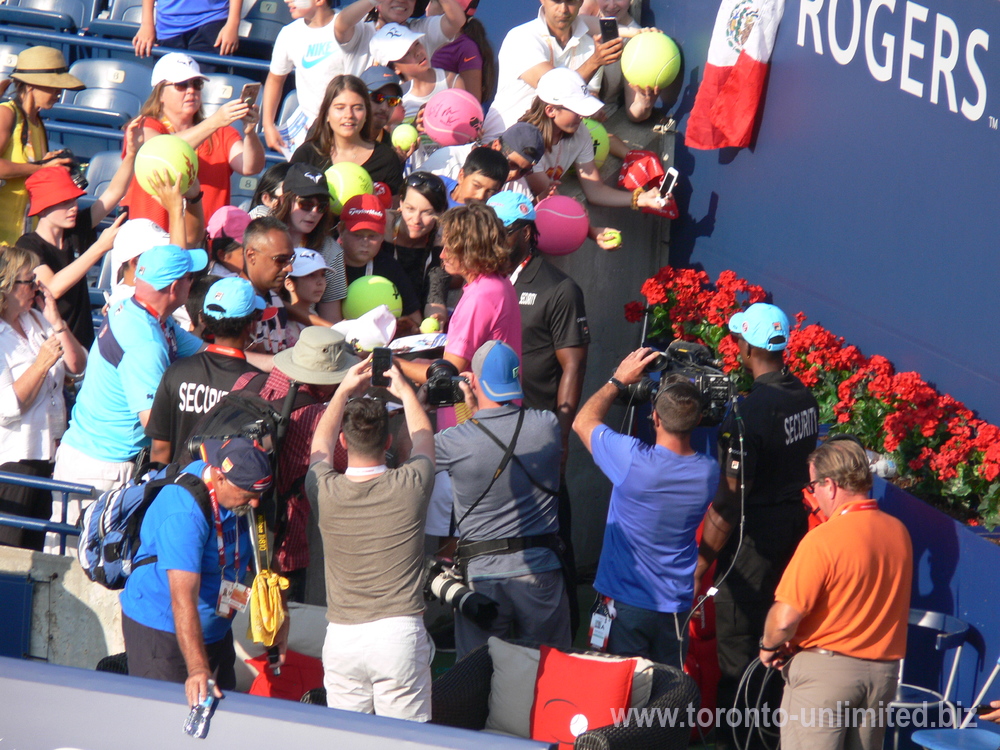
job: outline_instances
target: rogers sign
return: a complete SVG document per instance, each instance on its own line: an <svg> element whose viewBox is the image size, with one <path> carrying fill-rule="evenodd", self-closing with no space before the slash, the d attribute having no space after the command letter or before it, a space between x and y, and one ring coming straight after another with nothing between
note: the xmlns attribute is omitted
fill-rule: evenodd
<svg viewBox="0 0 1000 750"><path fill-rule="evenodd" d="M943 103L951 112L960 113L971 122L983 117L987 101L987 85L979 61L989 49L989 33L980 28L964 30L949 16L931 11L928 7L909 0L870 0L864 10L861 0L800 0L797 43L804 48L811 39L816 54L824 55L826 49L839 65L849 65L861 51L872 77L878 82L888 82L898 78L900 90L919 98L927 98L933 104ZM850 34L837 33L838 19L846 29L846 19L850 19Z"/></svg>

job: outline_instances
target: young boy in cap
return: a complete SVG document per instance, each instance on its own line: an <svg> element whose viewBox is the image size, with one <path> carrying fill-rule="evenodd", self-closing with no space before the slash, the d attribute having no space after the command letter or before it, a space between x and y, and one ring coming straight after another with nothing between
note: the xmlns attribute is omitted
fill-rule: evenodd
<svg viewBox="0 0 1000 750"><path fill-rule="evenodd" d="M380 252L385 232L386 220L385 210L380 200L373 195L359 195L349 200L342 211L339 225L340 243L344 251L345 268L348 284L364 276L381 276L393 282L402 299L402 314L397 325L397 334L404 335L417 332L421 321L420 302L408 275L396 259L389 254Z"/></svg>
<svg viewBox="0 0 1000 750"><path fill-rule="evenodd" d="M193 491L208 496L208 503L195 497L192 490L175 482L163 488L143 519L136 565L121 594L122 630L128 654L129 675L185 684L187 701L192 707L208 696L210 677L216 681L215 696L222 697L221 689L236 688L232 618L240 607L239 598L249 593L246 586L255 553L249 516L273 481L270 460L264 450L246 438L204 441L198 459L188 464L182 473L197 478L203 486ZM282 663L287 645L288 614L276 640Z"/></svg>
<svg viewBox="0 0 1000 750"><path fill-rule="evenodd" d="M208 255L202 249L186 250L174 245L163 245L142 253L137 264L135 296L110 310L89 353L85 379L72 414L70 426L57 450L53 478L92 485L100 492L122 485L131 475L134 459L148 441L143 431L162 375L172 361L197 353L203 342L181 328L170 315L187 300L193 273L205 269ZM81 496L71 494L66 522L75 523L84 508ZM53 499L53 520L62 522L62 501ZM58 551L58 537L49 534L45 551Z"/></svg>
<svg viewBox="0 0 1000 750"><path fill-rule="evenodd" d="M244 351L250 340L256 319L265 306L264 300L257 295L249 281L238 277L231 277L216 281L205 294L201 316L205 334L214 340L205 350L175 362L166 369L156 391L144 433L152 442L149 459L163 463L186 460L190 455L186 443L197 425L217 402L228 393L239 378L247 372L258 373L258 369L247 362Z"/></svg>

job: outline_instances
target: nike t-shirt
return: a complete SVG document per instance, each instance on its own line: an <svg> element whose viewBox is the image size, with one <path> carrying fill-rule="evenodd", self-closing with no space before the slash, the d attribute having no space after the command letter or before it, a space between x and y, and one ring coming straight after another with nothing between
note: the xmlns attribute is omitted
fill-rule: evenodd
<svg viewBox="0 0 1000 750"><path fill-rule="evenodd" d="M333 18L326 26L315 28L307 26L305 19L298 19L281 29L275 42L269 70L275 75L284 76L294 71L299 106L311 123L316 118L328 83L334 76L347 73L357 75L364 71L349 67L349 61L335 38Z"/></svg>

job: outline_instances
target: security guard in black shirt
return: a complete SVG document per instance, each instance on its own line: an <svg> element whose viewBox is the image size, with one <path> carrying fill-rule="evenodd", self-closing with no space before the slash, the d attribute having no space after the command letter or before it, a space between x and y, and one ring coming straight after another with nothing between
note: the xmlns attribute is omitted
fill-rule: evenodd
<svg viewBox="0 0 1000 750"><path fill-rule="evenodd" d="M732 565L732 569L721 583L716 599L716 632L719 667L718 708L736 707L737 689L744 672L759 653L759 641L777 584L808 524L800 492L809 480L807 458L815 448L818 434L818 408L816 400L799 380L784 369L783 353L789 337L788 319L777 306L758 302L729 320L730 331L738 344L741 363L755 378L750 393L727 417L720 429L719 456L723 465L719 489L706 515L695 578L697 587L712 561L717 560L717 581ZM716 747L727 747L732 735L727 727L718 733ZM745 515L742 544L739 535L741 515ZM750 694L757 699L757 687Z"/></svg>

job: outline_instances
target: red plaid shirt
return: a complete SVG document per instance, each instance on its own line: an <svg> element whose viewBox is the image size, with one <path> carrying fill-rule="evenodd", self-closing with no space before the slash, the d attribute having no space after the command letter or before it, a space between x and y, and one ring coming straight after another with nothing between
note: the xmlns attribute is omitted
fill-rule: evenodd
<svg viewBox="0 0 1000 750"><path fill-rule="evenodd" d="M313 385L301 384L298 392L307 393L321 402L294 410L279 454L279 470L278 497L285 495L308 472L312 437L326 408L325 397ZM278 571L291 571L307 567L309 562L307 530L310 513L308 500L303 491L292 494L287 500L286 525L284 537L276 553ZM275 367L260 391L261 397L269 401L284 399L289 390L290 378ZM342 473L347 468L347 454L338 441L334 454L334 469Z"/></svg>

